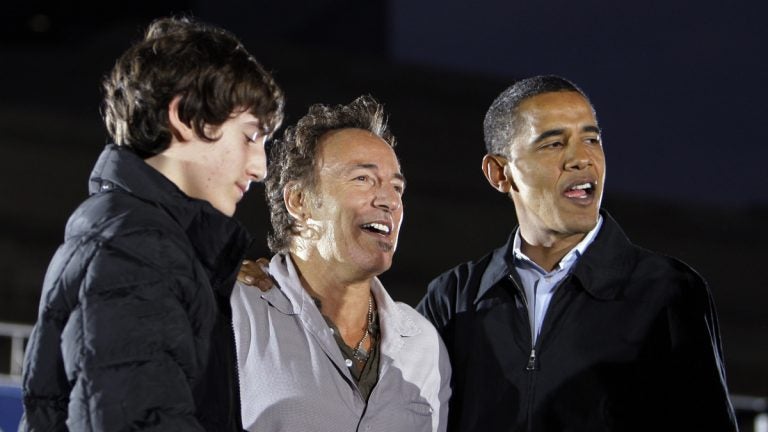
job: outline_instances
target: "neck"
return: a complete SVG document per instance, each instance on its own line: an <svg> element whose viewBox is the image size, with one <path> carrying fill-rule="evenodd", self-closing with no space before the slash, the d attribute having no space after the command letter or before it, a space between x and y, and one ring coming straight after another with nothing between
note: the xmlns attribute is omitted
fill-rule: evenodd
<svg viewBox="0 0 768 432"><path fill-rule="evenodd" d="M292 252L291 257L299 273L303 287L312 297L319 300L321 313L331 320L343 334L349 334L353 336L364 330L367 325L367 312L371 293L370 288L373 276L365 278L352 278L344 277L338 270L338 266L317 257L304 254L297 254Z"/></svg>
<svg viewBox="0 0 768 432"><path fill-rule="evenodd" d="M541 235L537 236L527 232L521 226L520 230L521 238L521 249L524 254L534 262L548 272L553 270L562 259L566 255L586 236L586 233L579 233L565 236L551 235Z"/></svg>
<svg viewBox="0 0 768 432"><path fill-rule="evenodd" d="M162 174L172 182L185 193L189 195L185 184L183 171L184 165L181 161L173 157L169 149L165 152L145 159L146 163Z"/></svg>

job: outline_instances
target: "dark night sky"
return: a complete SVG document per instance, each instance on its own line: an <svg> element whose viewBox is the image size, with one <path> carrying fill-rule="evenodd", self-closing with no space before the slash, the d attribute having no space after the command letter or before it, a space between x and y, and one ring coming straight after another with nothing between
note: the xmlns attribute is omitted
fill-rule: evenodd
<svg viewBox="0 0 768 432"><path fill-rule="evenodd" d="M764 20L767 9L765 2L735 0L619 2L551 0L547 2L513 2L497 0L483 0L471 3L459 0L391 0L391 48L396 60L437 65L448 68L511 77L553 73L571 78L584 88L595 104L605 135L608 162L608 189L641 196L732 205L768 204L768 178L763 167L768 151L763 141L768 91L764 82L768 72L764 54L768 33Z"/></svg>
<svg viewBox="0 0 768 432"><path fill-rule="evenodd" d="M687 0L632 2L550 0L546 2L493 0L389 0L383 3L379 17L364 12L378 12L374 6L365 11L355 2L327 0L311 2L287 0L277 5L257 1L246 5L226 0L214 2L198 0L196 8L203 16L242 32L250 32L264 37L287 36L304 43L322 42L344 48L357 48L370 42L369 51L380 51L389 61L481 75L507 80L537 74L560 74L573 80L589 94L599 114L608 156L608 190L641 198L743 207L768 205L768 188L762 165L768 154L762 138L768 91L762 83L768 72L763 53L768 31L763 21L768 5L754 0ZM288 17L272 21L273 16Z"/></svg>
<svg viewBox="0 0 768 432"><path fill-rule="evenodd" d="M18 2L19 16L28 15L39 5L42 10L53 9L55 18L70 21L68 31L82 34L98 26L118 25L125 14L156 16L189 10L203 19L227 27L245 39L351 51L397 64L409 64L490 77L503 82L534 74L553 73L566 76L582 86L595 103L604 133L608 163L607 191L668 201L746 206L767 206L768 190L762 165L768 154L762 138L768 91L762 83L768 72L763 53L768 31L763 21L768 5L754 0L688 0L629 2L551 0L547 2L492 0L394 0L359 2L344 0L294 0L270 1L199 0L187 1L132 2L131 10L122 11L95 10L109 19L95 19L70 7L75 3Z"/></svg>

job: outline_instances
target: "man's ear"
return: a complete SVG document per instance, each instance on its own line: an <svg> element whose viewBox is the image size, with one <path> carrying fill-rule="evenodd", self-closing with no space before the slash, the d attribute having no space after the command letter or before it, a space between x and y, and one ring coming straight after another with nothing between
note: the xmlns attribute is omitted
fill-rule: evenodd
<svg viewBox="0 0 768 432"><path fill-rule="evenodd" d="M183 142L192 140L195 136L194 129L189 125L185 123L180 119L179 112L179 107L181 96L176 95L170 102L168 108L169 124L173 138L179 141Z"/></svg>
<svg viewBox="0 0 768 432"><path fill-rule="evenodd" d="M284 203L289 214L301 224L305 223L307 216L306 201L306 193L296 182L290 182L284 187L283 192Z"/></svg>
<svg viewBox="0 0 768 432"><path fill-rule="evenodd" d="M484 175L491 186L498 191L507 194L514 186L510 174L507 169L507 158L497 155L487 154L483 157L482 164L482 169Z"/></svg>

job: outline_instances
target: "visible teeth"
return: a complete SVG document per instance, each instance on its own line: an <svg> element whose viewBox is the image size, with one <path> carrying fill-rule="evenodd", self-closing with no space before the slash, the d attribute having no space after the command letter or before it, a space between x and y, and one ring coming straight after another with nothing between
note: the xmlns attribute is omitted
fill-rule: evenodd
<svg viewBox="0 0 768 432"><path fill-rule="evenodd" d="M572 187L571 190L576 190L591 189L592 187L591 183L586 183L578 185Z"/></svg>
<svg viewBox="0 0 768 432"><path fill-rule="evenodd" d="M377 223L369 223L363 225L363 228L371 229L385 234L389 234L390 230L388 226L383 224Z"/></svg>

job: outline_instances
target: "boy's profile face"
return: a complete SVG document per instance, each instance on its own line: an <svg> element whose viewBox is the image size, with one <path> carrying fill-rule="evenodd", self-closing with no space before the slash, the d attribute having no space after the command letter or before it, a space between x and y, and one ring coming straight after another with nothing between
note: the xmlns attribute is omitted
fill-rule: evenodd
<svg viewBox="0 0 768 432"><path fill-rule="evenodd" d="M215 208L228 216L233 216L237 204L247 191L252 181L261 181L265 178L267 171L265 148L264 148L266 137L259 126L259 120L248 111L236 113L221 125L206 130L206 135L219 138L213 142L207 142L196 136L184 146L184 174L178 186L189 196L207 201Z"/></svg>

